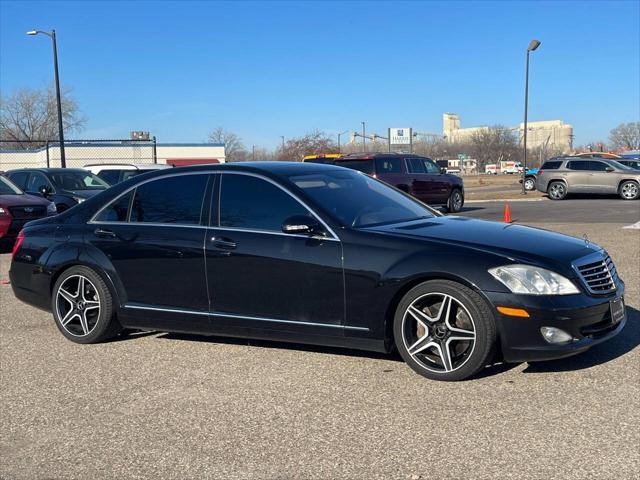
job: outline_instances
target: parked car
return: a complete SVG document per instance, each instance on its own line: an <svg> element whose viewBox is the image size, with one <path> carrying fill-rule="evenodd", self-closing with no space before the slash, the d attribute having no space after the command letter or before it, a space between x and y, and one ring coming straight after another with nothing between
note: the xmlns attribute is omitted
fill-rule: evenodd
<svg viewBox="0 0 640 480"><path fill-rule="evenodd" d="M617 161L603 158L579 158L575 156L545 161L537 175L536 184L537 190L548 194L552 200L561 200L571 193L608 194L618 194L623 200L637 200L640 196L640 172L624 165Z"/></svg>
<svg viewBox="0 0 640 480"><path fill-rule="evenodd" d="M28 195L24 192L4 175L0 174L0 251L4 251L12 246L19 232L26 222L47 216L56 214L55 205L39 196Z"/></svg>
<svg viewBox="0 0 640 480"><path fill-rule="evenodd" d="M58 214L108 188L109 184L93 174L83 169L61 168L34 168L30 169L9 170L5 175L23 190L32 195L39 195L54 203Z"/></svg>
<svg viewBox="0 0 640 480"><path fill-rule="evenodd" d="M360 172L329 165L283 162L213 165L159 171L123 182L56 217L29 222L19 236L10 267L11 286L18 300L52 311L57 328L68 340L83 344L108 340L125 328L177 331L309 343L387 352L396 347L408 365L424 377L441 380L460 380L469 377L497 358L512 362L552 359L579 353L618 334L625 325L624 287L607 252L593 243L549 231L469 218L443 215L406 194Z"/></svg>
<svg viewBox="0 0 640 480"><path fill-rule="evenodd" d="M328 154L319 154L307 155L303 157L303 162L313 163L328 164L333 164L336 159L342 156L341 154L333 153Z"/></svg>
<svg viewBox="0 0 640 480"><path fill-rule="evenodd" d="M538 168L527 168L525 171L524 182L524 186L526 191L531 191L535 190L536 178L537 174L539 170ZM524 181L520 178L519 183L521 183Z"/></svg>
<svg viewBox="0 0 640 480"><path fill-rule="evenodd" d="M162 164L119 164L89 164L84 166L83 168L89 171L103 180L110 185L114 185L134 176L151 171L173 167L172 165Z"/></svg>
<svg viewBox="0 0 640 480"><path fill-rule="evenodd" d="M464 203L464 189L463 180L458 176L446 173L446 169L438 166L435 162L428 158L409 154L352 154L344 155L334 161L334 165L355 169L379 179L409 194L430 205L444 205L448 212L454 213L460 211Z"/></svg>

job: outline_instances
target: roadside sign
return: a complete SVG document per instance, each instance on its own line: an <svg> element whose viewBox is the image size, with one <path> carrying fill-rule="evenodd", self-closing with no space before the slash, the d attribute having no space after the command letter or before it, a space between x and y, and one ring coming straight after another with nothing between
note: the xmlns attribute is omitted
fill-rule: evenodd
<svg viewBox="0 0 640 480"><path fill-rule="evenodd" d="M458 154L458 160L462 160L461 161L465 160L466 156L465 154Z"/></svg>
<svg viewBox="0 0 640 480"><path fill-rule="evenodd" d="M412 142L412 128L390 128L389 131L390 144L395 145L410 145Z"/></svg>

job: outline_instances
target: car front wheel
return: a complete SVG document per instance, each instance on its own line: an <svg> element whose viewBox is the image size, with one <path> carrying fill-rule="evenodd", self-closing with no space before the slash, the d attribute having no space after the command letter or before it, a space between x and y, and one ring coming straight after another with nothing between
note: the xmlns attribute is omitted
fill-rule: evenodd
<svg viewBox="0 0 640 480"><path fill-rule="evenodd" d="M554 181L549 184L548 189L548 195L550 199L555 200L561 200L565 198L567 194L567 189L566 185L562 182L558 181Z"/></svg>
<svg viewBox="0 0 640 480"><path fill-rule="evenodd" d="M464 380L484 368L493 357L496 343L496 329L494 317L488 303L471 289L459 283L446 280L431 280L423 283L411 289L403 298L397 307L394 319L394 337L396 346L403 359L414 371L427 378L448 381Z"/></svg>
<svg viewBox="0 0 640 480"><path fill-rule="evenodd" d="M639 198L640 194L640 189L639 184L634 181L625 181L620 185L619 192L620 197L625 200L635 200Z"/></svg>
<svg viewBox="0 0 640 480"><path fill-rule="evenodd" d="M464 203L464 197L459 189L454 189L451 193L447 202L447 211L450 213L456 213L460 211Z"/></svg>

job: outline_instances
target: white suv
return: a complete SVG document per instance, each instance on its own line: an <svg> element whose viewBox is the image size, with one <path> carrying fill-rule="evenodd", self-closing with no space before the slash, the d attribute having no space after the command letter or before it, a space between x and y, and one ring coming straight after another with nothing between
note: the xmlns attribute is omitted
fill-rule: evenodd
<svg viewBox="0 0 640 480"><path fill-rule="evenodd" d="M120 164L116 163L110 164L89 164L82 167L99 177L110 185L114 185L134 176L151 171L168 168L172 168L172 165L160 164Z"/></svg>

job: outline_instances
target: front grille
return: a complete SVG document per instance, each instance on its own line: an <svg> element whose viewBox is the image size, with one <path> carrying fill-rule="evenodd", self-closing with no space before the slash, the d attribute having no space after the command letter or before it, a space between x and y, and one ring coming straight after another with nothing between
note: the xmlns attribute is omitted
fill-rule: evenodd
<svg viewBox="0 0 640 480"><path fill-rule="evenodd" d="M28 206L24 207L10 207L9 210L12 217L16 219L35 219L40 218L46 215L46 207L42 206Z"/></svg>
<svg viewBox="0 0 640 480"><path fill-rule="evenodd" d="M597 254L601 257L595 260L592 255L586 258L584 263L579 263L575 266L583 281L591 293L598 294L603 294L608 293L616 289L617 274L616 269L610 257L606 254Z"/></svg>

